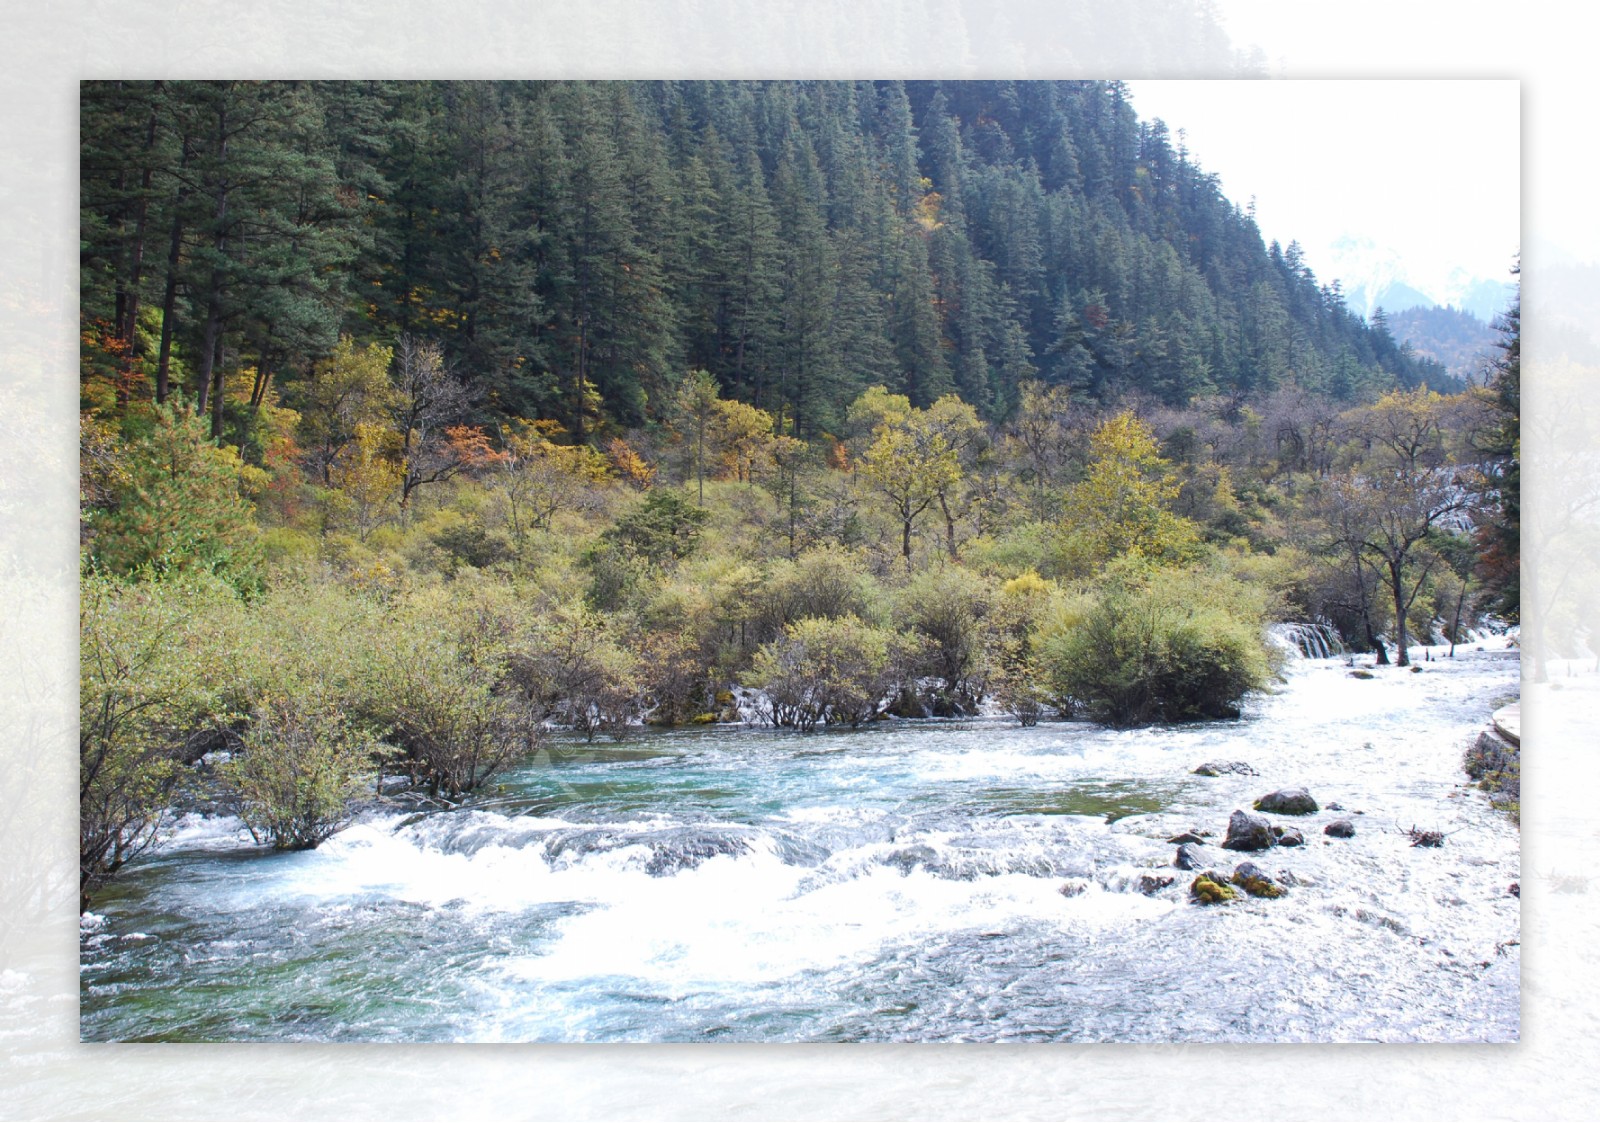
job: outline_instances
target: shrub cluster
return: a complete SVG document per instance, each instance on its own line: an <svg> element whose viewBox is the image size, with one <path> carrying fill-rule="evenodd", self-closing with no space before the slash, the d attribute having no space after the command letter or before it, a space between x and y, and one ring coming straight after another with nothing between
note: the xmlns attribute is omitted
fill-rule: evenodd
<svg viewBox="0 0 1600 1123"><path fill-rule="evenodd" d="M1063 706L1104 724L1123 727L1155 722L1177 722L1237 716L1243 696L1264 686L1273 670L1262 637L1266 608L1258 592L1229 577L1192 570L1153 569L1135 560L1114 566L1097 589L1081 596L1046 627L1040 643L1042 668Z"/></svg>
<svg viewBox="0 0 1600 1123"><path fill-rule="evenodd" d="M833 619L809 616L786 627L783 637L759 648L744 683L764 692L767 715L773 724L810 731L819 724L847 723L855 727L878 716L904 675L904 644L892 631L865 623L852 615Z"/></svg>

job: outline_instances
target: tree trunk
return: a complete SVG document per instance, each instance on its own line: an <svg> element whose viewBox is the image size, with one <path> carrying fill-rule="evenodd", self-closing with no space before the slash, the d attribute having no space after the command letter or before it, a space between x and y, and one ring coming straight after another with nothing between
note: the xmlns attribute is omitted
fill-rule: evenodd
<svg viewBox="0 0 1600 1123"><path fill-rule="evenodd" d="M1449 657L1453 659L1459 633L1460 618L1467 589L1467 581L1463 578L1454 615L1451 631Z"/></svg>
<svg viewBox="0 0 1600 1123"><path fill-rule="evenodd" d="M225 178L228 145L226 110L219 110L217 121L218 138L216 149L217 171L214 217L215 229L213 239L216 259L212 267L207 293L207 313L203 332L199 371L197 375L197 409L202 414L206 412L209 399L212 416L212 440L219 440L221 435L221 371L217 358L221 348L222 302L225 280L222 263L226 256L227 242L226 226L229 188Z"/></svg>
<svg viewBox="0 0 1600 1123"><path fill-rule="evenodd" d="M585 404L585 392L587 380L587 338L588 330L587 317L580 314L578 344L575 366L574 441L574 445L582 445L586 441L584 412Z"/></svg>
<svg viewBox="0 0 1600 1123"><path fill-rule="evenodd" d="M183 210L187 189L180 185L174 203L172 224L168 251L162 309L162 327L156 381L156 401L163 404L169 395L170 383L170 364L175 322L175 308L183 229ZM180 169L186 166L188 155L188 142L186 137L182 142L182 155Z"/></svg>
<svg viewBox="0 0 1600 1123"><path fill-rule="evenodd" d="M1378 665L1389 665L1389 660L1386 649L1376 635L1371 620L1371 612L1370 595L1365 582L1363 564L1359 553L1353 553L1353 558L1360 600L1360 610L1366 641L1376 652L1376 661Z"/></svg>
<svg viewBox="0 0 1600 1123"><path fill-rule="evenodd" d="M945 493L941 491L938 496L941 509L946 525L947 548L949 556L952 561L957 560L957 547L954 520L947 502Z"/></svg>
<svg viewBox="0 0 1600 1123"><path fill-rule="evenodd" d="M1406 618L1406 613L1409 606L1404 595L1403 573L1398 565L1390 563L1390 582L1396 616L1396 629L1398 652L1396 665L1402 667L1410 666Z"/></svg>
<svg viewBox="0 0 1600 1123"><path fill-rule="evenodd" d="M151 158L157 134L157 113L153 107L148 120L145 143L144 164L140 178L140 191L135 210L135 227L128 272L126 301L122 308L122 321L118 326L120 337L126 345L128 369L131 374L133 363L133 352L140 299L149 197L153 173Z"/></svg>
<svg viewBox="0 0 1600 1123"><path fill-rule="evenodd" d="M224 401L223 384L222 341L219 318L217 331L213 346L214 350L211 366L211 439L220 442L223 428L223 409Z"/></svg>

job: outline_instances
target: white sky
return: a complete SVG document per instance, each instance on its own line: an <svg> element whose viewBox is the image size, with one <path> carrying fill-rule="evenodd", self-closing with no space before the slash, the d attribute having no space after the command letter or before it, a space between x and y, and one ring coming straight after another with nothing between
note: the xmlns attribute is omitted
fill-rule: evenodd
<svg viewBox="0 0 1600 1123"><path fill-rule="evenodd" d="M1334 246L1342 238L1370 239L1377 251L1397 254L1412 285L1433 296L1442 291L1452 270L1462 269L1474 277L1505 281L1519 246L1519 82L1512 80L1352 80L1128 81L1133 104L1141 119L1163 118L1174 135L1183 128L1191 158L1221 178L1224 194L1244 207L1254 195L1263 238L1299 242L1320 282L1352 280L1341 274Z"/></svg>

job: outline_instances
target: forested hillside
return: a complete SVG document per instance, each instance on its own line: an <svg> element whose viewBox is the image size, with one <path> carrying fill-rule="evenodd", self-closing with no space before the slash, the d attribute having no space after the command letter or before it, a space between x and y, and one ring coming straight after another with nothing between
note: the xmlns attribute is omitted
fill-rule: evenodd
<svg viewBox="0 0 1600 1123"><path fill-rule="evenodd" d="M82 87L85 345L102 352L107 383L137 375L158 401L179 390L212 414L213 432L249 450L259 441L257 411L273 387L292 405L343 333L360 344L429 335L475 395L474 420L519 416L558 419L578 441L657 420L688 369L710 371L723 394L773 413L780 430L802 438L840 431L845 405L876 384L924 406L953 390L991 421L1012 415L1022 382L1036 378L1100 401L1136 392L1174 406L1208 394L1263 396L1288 383L1353 402L1399 386L1452 386L1441 366L1402 354L1384 330L1370 330L1306 269L1296 247L1264 247L1256 227L1158 122L1140 122L1116 82L231 83L99 82Z"/></svg>
<svg viewBox="0 0 1600 1123"><path fill-rule="evenodd" d="M1452 375L1467 383L1482 382L1499 338L1493 327L1470 313L1451 306L1428 306L1387 314L1386 325L1394 336L1421 356L1438 362Z"/></svg>

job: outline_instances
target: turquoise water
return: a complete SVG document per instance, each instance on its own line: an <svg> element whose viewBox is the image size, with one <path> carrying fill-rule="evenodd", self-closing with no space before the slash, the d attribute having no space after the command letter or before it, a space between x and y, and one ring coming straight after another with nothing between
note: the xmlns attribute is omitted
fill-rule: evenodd
<svg viewBox="0 0 1600 1123"><path fill-rule="evenodd" d="M314 852L278 855L255 848L234 819L190 817L85 918L81 948L81 1027L88 1040L617 1041L1068 1040L1072 1041L1515 1040L1518 1030L1518 833L1458 771L1464 745L1517 686L1516 654L1491 643L1411 674L1393 668L1362 682L1337 659L1296 662L1279 693L1256 700L1238 722L1118 732L1072 722L1023 729L1005 721L883 723L867 730L806 735L734 726L637 734L622 743L559 742L509 775L484 809L433 814L374 811ZM1285 898L1204 908L1190 904L1167 837L1187 829L1223 833L1229 813L1270 789L1296 784L1359 813L1354 840L1326 843L1320 829L1334 811L1297 821L1310 845L1253 857L1294 884ZM1199 778L1190 771L1204 759L1247 760L1261 775ZM1411 825L1450 832L1439 850L1410 847ZM1207 854L1226 871L1244 856L1210 846ZM1142 876L1173 877L1172 885L1141 893Z"/></svg>

